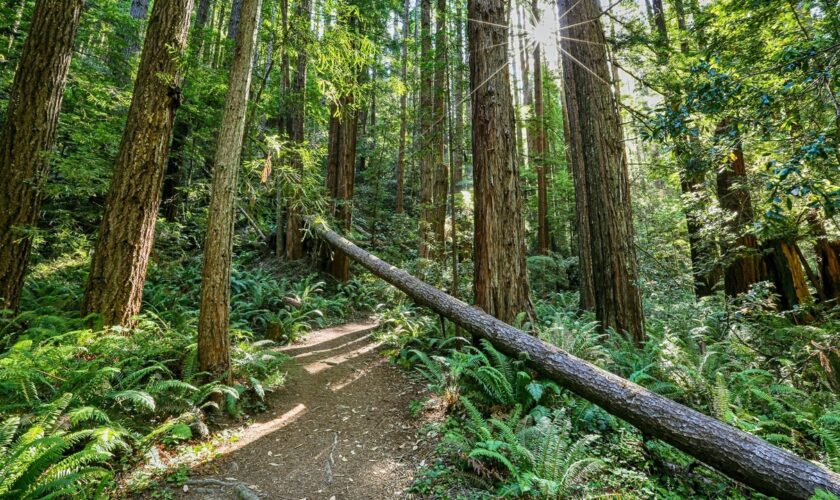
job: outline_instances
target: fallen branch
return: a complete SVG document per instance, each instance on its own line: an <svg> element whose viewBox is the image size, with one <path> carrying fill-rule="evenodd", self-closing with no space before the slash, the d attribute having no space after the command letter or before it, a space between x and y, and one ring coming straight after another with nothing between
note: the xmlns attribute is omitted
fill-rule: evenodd
<svg viewBox="0 0 840 500"><path fill-rule="evenodd" d="M473 334L486 338L501 350L513 355L527 354L533 367L573 392L637 427L645 433L672 445L734 479L752 487L761 492L782 498L810 498L819 488L840 495L840 476L761 439L648 390L636 384L571 355L452 297L402 270L391 265L353 244L320 221L308 219L313 231L333 246L419 303L446 317Z"/></svg>

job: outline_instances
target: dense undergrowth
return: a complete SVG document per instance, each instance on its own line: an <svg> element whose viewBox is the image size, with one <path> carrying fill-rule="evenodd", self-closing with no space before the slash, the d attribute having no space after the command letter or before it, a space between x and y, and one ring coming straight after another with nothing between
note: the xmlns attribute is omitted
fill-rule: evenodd
<svg viewBox="0 0 840 500"><path fill-rule="evenodd" d="M275 265L256 250L246 249L239 253L232 282L232 383L224 383L198 371L196 352L200 260L194 257L160 254L151 267L144 293L144 306L135 328L103 328L96 317L80 318L79 309L88 263L84 250L62 248L57 257L37 263L29 277L20 315L0 321L0 498L29 498L112 495L122 474L165 449L207 438L216 422L242 418L263 408L265 393L282 385L284 356L272 349L275 345L297 340L310 329L341 321L358 310L373 309L375 297L360 293L358 280L326 290L326 284L303 267L287 270L279 279ZM292 298L299 306L286 305L283 298ZM165 237L159 247L166 252Z"/></svg>
<svg viewBox="0 0 840 500"><path fill-rule="evenodd" d="M444 332L436 319L405 305L383 312L387 338L397 345L393 355L400 363L418 368L438 398L417 405L443 405L447 417L441 424L431 424L428 432L441 437L436 461L425 470L412 489L418 494L439 497L487 498L527 496L557 498L615 495L631 498L753 497L758 494L729 480L671 446L645 437L640 431L539 376L522 360L503 355L483 340L475 344L448 326ZM524 325L544 340L659 393L765 439L835 471L840 471L840 404L837 374L840 310L819 311L821 322L807 326L797 325L790 314L771 312L767 306L772 297L765 286L759 286L736 303L717 297L695 303L690 295L683 297L672 290L667 300L646 303L648 341L641 350L616 333L600 333L593 319L576 311L577 297L572 293L548 293L536 303L538 325Z"/></svg>

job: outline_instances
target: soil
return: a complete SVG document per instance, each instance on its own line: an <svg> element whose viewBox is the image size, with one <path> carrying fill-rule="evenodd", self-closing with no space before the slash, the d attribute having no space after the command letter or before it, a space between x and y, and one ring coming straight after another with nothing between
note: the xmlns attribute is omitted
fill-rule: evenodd
<svg viewBox="0 0 840 500"><path fill-rule="evenodd" d="M418 431L426 421L409 416L409 402L428 397L424 385L408 376L406 372L388 362L372 335L376 325L367 321L312 332L305 342L281 348L292 359L285 365L289 375L285 385L267 398L270 409L242 431L238 440L222 447L218 457L194 470L184 489L178 491L178 498L195 499L269 498L274 499L384 499L403 498L417 471L431 454L433 446Z"/></svg>

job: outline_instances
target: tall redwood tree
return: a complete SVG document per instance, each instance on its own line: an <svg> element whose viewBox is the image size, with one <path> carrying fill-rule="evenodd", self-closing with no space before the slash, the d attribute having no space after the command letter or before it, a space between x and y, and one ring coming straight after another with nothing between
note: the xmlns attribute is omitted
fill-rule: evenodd
<svg viewBox="0 0 840 500"><path fill-rule="evenodd" d="M533 316L527 273L524 223L522 217L522 197L515 139L515 119L510 86L507 51L509 2L505 0L468 0L468 39L470 58L470 87L472 91L474 208L475 227L474 236L475 262L474 281L476 305L501 320L511 324L519 313L525 312L529 317Z"/></svg>
<svg viewBox="0 0 840 500"><path fill-rule="evenodd" d="M594 310L602 326L626 333L638 343L644 341L643 311L637 281L638 277L635 252L628 173L623 148L620 117L609 82L610 78L603 30L600 20L601 12L598 0L558 0L561 21L565 99L569 133L567 138L577 200L582 307Z"/></svg>

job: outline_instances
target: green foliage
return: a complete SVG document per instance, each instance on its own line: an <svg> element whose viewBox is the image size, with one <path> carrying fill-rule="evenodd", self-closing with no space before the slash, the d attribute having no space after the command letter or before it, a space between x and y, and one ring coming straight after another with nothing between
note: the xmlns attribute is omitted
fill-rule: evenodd
<svg viewBox="0 0 840 500"><path fill-rule="evenodd" d="M125 439L128 433L118 426L114 426L104 413L93 407L80 407L67 412L74 395L67 393L41 408L39 413L25 428L21 417L9 417L0 424L0 498L20 499L63 498L85 493L97 497L100 485L111 477L111 471L104 467L117 451L123 451L130 448Z"/></svg>

